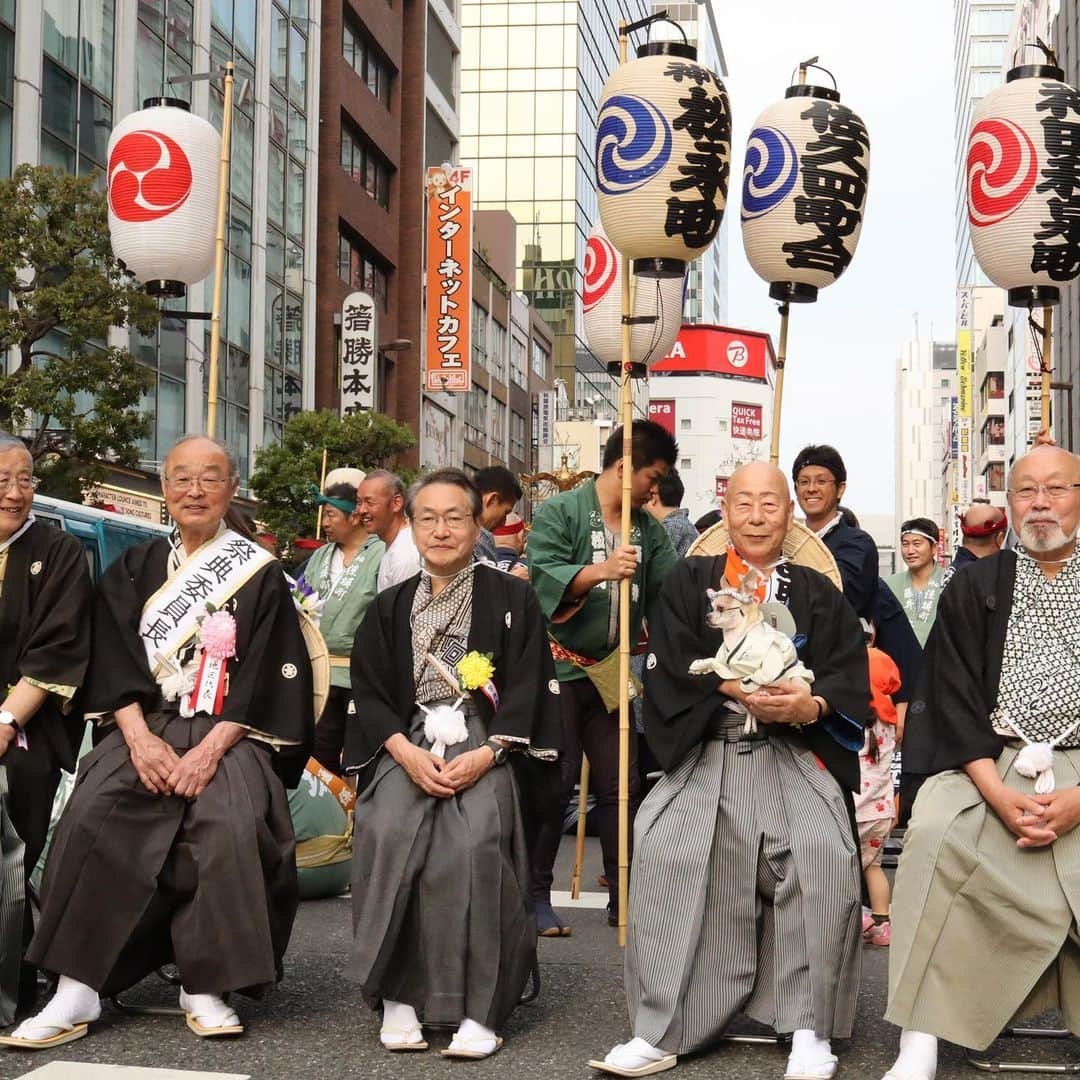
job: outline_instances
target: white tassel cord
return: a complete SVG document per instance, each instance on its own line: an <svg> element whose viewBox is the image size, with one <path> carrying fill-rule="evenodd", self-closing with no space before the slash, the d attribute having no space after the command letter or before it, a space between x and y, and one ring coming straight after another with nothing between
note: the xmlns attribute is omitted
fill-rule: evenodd
<svg viewBox="0 0 1080 1080"><path fill-rule="evenodd" d="M432 709L419 702L420 709L425 713L424 730L425 737L433 744L431 751L437 757L444 758L447 748L465 741L468 736L465 714L458 708L464 699L464 695L459 695L453 705L439 705Z"/></svg>

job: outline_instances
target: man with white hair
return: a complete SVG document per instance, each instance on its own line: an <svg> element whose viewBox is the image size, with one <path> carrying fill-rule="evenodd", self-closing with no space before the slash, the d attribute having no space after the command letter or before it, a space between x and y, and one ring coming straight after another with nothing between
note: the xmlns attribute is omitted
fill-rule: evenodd
<svg viewBox="0 0 1080 1080"><path fill-rule="evenodd" d="M944 594L926 653L923 684L909 709L904 746L904 770L927 777L916 799L895 884L887 1018L902 1028L900 1054L885 1080L934 1080L939 1037L976 1050L986 1048L1011 1020L1058 1007L1070 1032L1080 1033L1080 948L1076 920L1080 899L1080 675L1080 564L1076 544L1080 519L1080 458L1059 448L1043 444L1015 462L1008 491L1010 518L1022 546L977 560L955 577Z"/></svg>

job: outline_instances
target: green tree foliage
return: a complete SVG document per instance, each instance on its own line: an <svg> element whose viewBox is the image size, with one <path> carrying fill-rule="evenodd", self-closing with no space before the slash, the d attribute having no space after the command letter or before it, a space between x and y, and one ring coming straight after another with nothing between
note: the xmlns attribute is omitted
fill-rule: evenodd
<svg viewBox="0 0 1080 1080"><path fill-rule="evenodd" d="M24 434L47 492L81 500L80 483L102 479L105 461L136 465L138 440L147 432L148 415L138 410L140 399L151 383L151 374L129 351L107 344L109 328L130 326L149 334L158 325L158 307L113 255L108 229L106 196L95 177L70 175L48 167L21 164L9 180L0 181L0 294L6 301L0 308L0 349L17 351L17 367L8 373L0 357L0 429ZM66 334L64 349L54 350L47 339L56 330Z"/></svg>
<svg viewBox="0 0 1080 1080"><path fill-rule="evenodd" d="M323 447L327 452L327 470L349 466L369 470L389 466L395 457L415 444L416 439L408 428L377 412L364 412L343 418L328 409L296 414L285 426L281 443L264 445L257 453L255 467L251 477L251 488L261 503L259 518L275 535L282 551L290 548L297 537L311 537L315 535L316 509L312 487L317 489L321 475Z"/></svg>

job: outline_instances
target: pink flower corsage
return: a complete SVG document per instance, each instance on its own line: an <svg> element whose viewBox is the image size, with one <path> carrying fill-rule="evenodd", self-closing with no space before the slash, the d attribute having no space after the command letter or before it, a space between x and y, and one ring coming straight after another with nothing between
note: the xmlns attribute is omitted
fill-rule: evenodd
<svg viewBox="0 0 1080 1080"><path fill-rule="evenodd" d="M207 657L217 660L225 660L236 656L237 624L232 614L224 610L217 610L203 618L200 629L200 642Z"/></svg>

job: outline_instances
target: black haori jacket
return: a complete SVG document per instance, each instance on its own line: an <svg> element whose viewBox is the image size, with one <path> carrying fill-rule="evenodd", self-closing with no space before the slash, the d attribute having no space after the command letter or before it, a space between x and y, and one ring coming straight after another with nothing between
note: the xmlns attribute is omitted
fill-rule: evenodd
<svg viewBox="0 0 1080 1080"><path fill-rule="evenodd" d="M711 608L705 589L721 587L726 556L686 558L664 581L658 606L649 623L650 653L646 662L644 696L645 737L664 771L671 771L708 736L710 722L720 714L728 698L718 692L719 678L714 675L692 675L687 672L692 660L715 655L723 641L723 631L709 626L705 619ZM809 568L788 563L791 586L787 605L797 628L796 646L799 658L815 675L812 693L825 699L835 714L800 731L786 724L769 725L769 737L784 739L813 752L846 791L860 790L859 752L863 742L863 728L871 722L868 658L859 619L843 595L825 576Z"/></svg>
<svg viewBox="0 0 1080 1080"><path fill-rule="evenodd" d="M237 656L227 662L228 690L218 721L234 721L262 735L287 742L273 751L273 767L287 788L298 784L310 753L314 729L314 715L311 666L292 597L279 563L275 560L263 568L235 592L226 606L237 622ZM94 609L94 644L87 681L86 710L107 713L137 701L147 714L164 707L160 688L150 671L138 626L145 601L166 581L170 544L164 539L155 539L127 549L110 565L98 585ZM95 741L106 736L112 728L95 728Z"/></svg>
<svg viewBox="0 0 1080 1080"><path fill-rule="evenodd" d="M559 770L554 761L534 756L539 751L560 751L562 743L557 683L544 620L534 592L528 583L481 563L474 566L471 628L468 639L468 649L491 655L499 701L497 712L484 692L470 692L490 736L507 736L523 747L510 755L522 800L527 834L558 799ZM355 773L376 759L386 740L396 733L407 734L416 703L410 618L420 574L378 594L357 631L351 656L351 679L356 715L348 717L344 751L345 766ZM373 769L365 769L358 784L363 789L373 776Z"/></svg>
<svg viewBox="0 0 1080 1080"><path fill-rule="evenodd" d="M89 659L91 634L90 611L92 588L86 558L81 545L73 536L37 520L9 549L5 576L0 594L0 701L23 676L45 683L82 687ZM51 694L27 726L28 753L49 753L60 767L73 773L84 725L77 699L65 717L60 701Z"/></svg>

